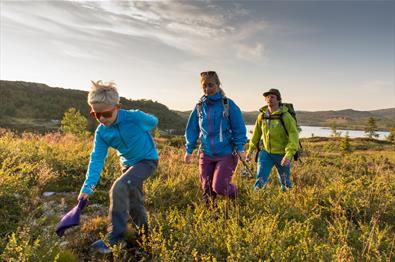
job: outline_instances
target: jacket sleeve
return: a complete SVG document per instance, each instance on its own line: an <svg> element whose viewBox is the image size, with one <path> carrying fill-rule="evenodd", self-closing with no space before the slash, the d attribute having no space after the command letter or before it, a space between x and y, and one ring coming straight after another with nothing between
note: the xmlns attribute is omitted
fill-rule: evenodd
<svg viewBox="0 0 395 262"><path fill-rule="evenodd" d="M255 123L253 134L251 140L250 138L249 147L249 151L253 150L258 149L259 142L261 138L262 134L262 120L261 113L260 113L257 118L256 122Z"/></svg>
<svg viewBox="0 0 395 262"><path fill-rule="evenodd" d="M243 119L242 113L239 107L231 100L229 100L230 120L230 124L232 132L232 141L237 151L242 152L244 151L244 146L247 142L247 137L246 133L247 131L245 123Z"/></svg>
<svg viewBox="0 0 395 262"><path fill-rule="evenodd" d="M288 159L292 159L293 155L295 154L299 147L299 133L297 127L296 122L292 116L288 113L285 113L284 118L284 123L287 129L289 135L288 140L288 142L285 148L285 157Z"/></svg>
<svg viewBox="0 0 395 262"><path fill-rule="evenodd" d="M136 124L141 127L144 131L150 131L156 127L158 123L158 118L155 116L144 112L139 110L135 110L134 113L133 117Z"/></svg>
<svg viewBox="0 0 395 262"><path fill-rule="evenodd" d="M98 133L99 128L96 131L94 142L94 146L91 153L90 160L87 172L85 181L80 192L89 194L90 196L93 192L95 187L99 180L101 172L102 171L107 154L108 150L108 146L106 143Z"/></svg>
<svg viewBox="0 0 395 262"><path fill-rule="evenodd" d="M189 117L185 132L186 144L186 151L188 154L192 154L193 150L195 149L196 145L200 132L199 121L196 106L195 108L191 113Z"/></svg>

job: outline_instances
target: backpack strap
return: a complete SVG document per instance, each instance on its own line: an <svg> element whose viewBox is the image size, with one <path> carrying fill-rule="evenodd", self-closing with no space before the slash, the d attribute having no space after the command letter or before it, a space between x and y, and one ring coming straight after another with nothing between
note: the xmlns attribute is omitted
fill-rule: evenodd
<svg viewBox="0 0 395 262"><path fill-rule="evenodd" d="M201 97L196 105L196 108L199 120L200 119L204 118L203 117L202 109L203 101L204 96L202 97Z"/></svg>
<svg viewBox="0 0 395 262"><path fill-rule="evenodd" d="M224 96L222 100L223 109L222 116L220 122L220 131L219 136L220 142L223 142L223 137L222 124L223 118L227 118L229 121L230 123L230 115L229 104L228 100L226 96Z"/></svg>
<svg viewBox="0 0 395 262"><path fill-rule="evenodd" d="M230 117L230 108L229 104L228 99L225 95L222 100L223 106L223 117L228 118Z"/></svg>
<svg viewBox="0 0 395 262"><path fill-rule="evenodd" d="M289 137L289 134L287 129L285 125L285 123L283 117L283 113L281 113L280 116L280 118L279 118L284 129L288 137Z"/></svg>
<svg viewBox="0 0 395 262"><path fill-rule="evenodd" d="M287 129L285 125L285 123L283 119L283 113L281 113L280 116L281 116L280 119L282 125L288 137L289 137L289 134ZM302 148L302 145L299 138L298 140L300 148Z"/></svg>

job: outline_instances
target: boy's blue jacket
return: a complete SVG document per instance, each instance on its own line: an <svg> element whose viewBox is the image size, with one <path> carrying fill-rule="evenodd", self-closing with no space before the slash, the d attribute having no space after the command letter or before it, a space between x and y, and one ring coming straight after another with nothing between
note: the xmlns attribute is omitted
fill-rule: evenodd
<svg viewBox="0 0 395 262"><path fill-rule="evenodd" d="M132 166L143 159L158 160L158 154L152 137L149 132L156 127L158 120L155 116L147 114L138 110L124 110L122 109L118 111L117 118L113 124L108 127L100 123L95 132L94 146L91 153L88 169L86 175L86 179L81 190L82 193L92 194L95 187L100 177L101 170L102 171L109 147L116 149L121 161L122 165L127 166Z"/></svg>
<svg viewBox="0 0 395 262"><path fill-rule="evenodd" d="M229 106L229 117L223 115L224 112L223 97L219 91L216 94L202 98L201 118L196 107L191 113L187 124L185 136L186 138L186 150L188 154L192 154L200 134L201 141L201 149L207 156L222 156L230 154L236 149L238 151L244 151L244 145L247 141L246 128L240 109L231 99L227 98ZM222 136L221 133L221 121L222 123Z"/></svg>

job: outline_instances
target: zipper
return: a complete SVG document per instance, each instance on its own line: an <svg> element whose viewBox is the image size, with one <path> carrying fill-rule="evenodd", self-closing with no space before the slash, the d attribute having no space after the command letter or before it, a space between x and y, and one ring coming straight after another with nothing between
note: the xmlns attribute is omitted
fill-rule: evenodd
<svg viewBox="0 0 395 262"><path fill-rule="evenodd" d="M119 136L121 140L125 147L126 146L127 147L128 146L124 139L123 138L121 134L120 129L117 123L116 127L119 134Z"/></svg>
<svg viewBox="0 0 395 262"><path fill-rule="evenodd" d="M269 127L268 131L269 129L268 134L268 139L269 149L269 153L271 153L271 147L270 132L270 125L269 123Z"/></svg>
<svg viewBox="0 0 395 262"><path fill-rule="evenodd" d="M211 145L213 153L213 154L215 153L214 140L213 136L212 135L212 127L210 114L211 112L211 107L208 105L207 104L208 110L208 119L210 134Z"/></svg>
<svg viewBox="0 0 395 262"><path fill-rule="evenodd" d="M269 152L271 155L271 145L270 134L270 130L271 122L272 122L270 118L269 121L266 121L266 124L268 132L268 138ZM269 113L268 117L269 117L272 115Z"/></svg>

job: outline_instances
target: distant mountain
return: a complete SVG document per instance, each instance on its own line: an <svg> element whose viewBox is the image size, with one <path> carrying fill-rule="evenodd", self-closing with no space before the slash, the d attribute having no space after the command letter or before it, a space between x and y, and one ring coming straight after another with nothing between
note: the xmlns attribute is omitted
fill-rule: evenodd
<svg viewBox="0 0 395 262"><path fill-rule="evenodd" d="M331 123L336 122L339 128L356 129L363 130L369 118L372 117L376 120L376 124L380 130L388 130L395 127L395 108L389 108L387 109L376 110L370 111L359 111L351 109L340 110L320 111L313 112L307 111L296 111L296 113L299 125L312 126L330 126ZM258 111L251 112L243 112L244 118L247 124L254 124L255 120L258 115Z"/></svg>
<svg viewBox="0 0 395 262"><path fill-rule="evenodd" d="M57 129L64 114L71 107L77 108L89 121L89 127L92 131L97 124L96 121L90 118L89 113L90 109L86 101L88 92L84 91L52 87L43 84L18 81L6 81L0 80L0 127L12 128L19 130L26 130L47 131ZM149 100L130 100L123 97L121 99L122 107L126 109L139 109L145 112L156 115L159 119L159 128L163 130L168 129L174 129L181 133L185 127L185 120L174 112L168 109L165 105Z"/></svg>

